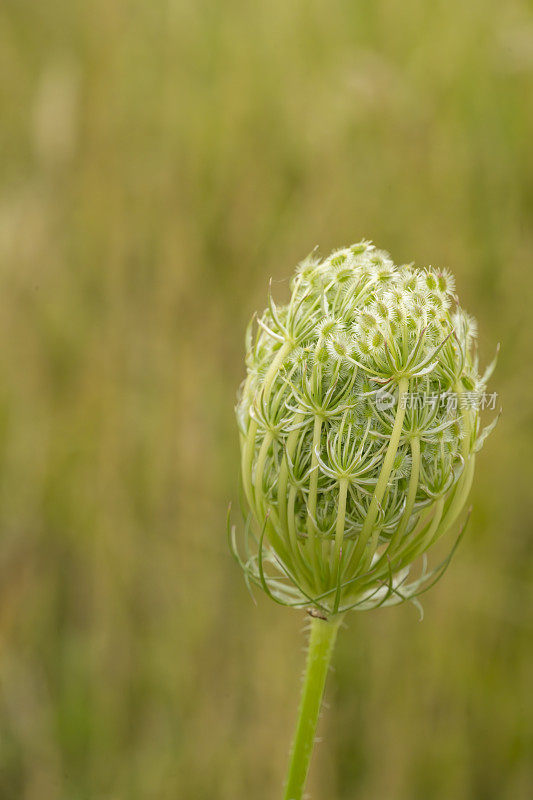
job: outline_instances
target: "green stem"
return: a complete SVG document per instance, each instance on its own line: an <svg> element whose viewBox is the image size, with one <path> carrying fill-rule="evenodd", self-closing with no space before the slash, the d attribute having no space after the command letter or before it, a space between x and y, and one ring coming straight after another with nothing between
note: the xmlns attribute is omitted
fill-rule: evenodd
<svg viewBox="0 0 533 800"><path fill-rule="evenodd" d="M252 484L252 467L255 449L255 441L258 428L257 422L252 418L250 418L247 432L242 451L242 477L245 494L249 505L253 507L254 497L254 488ZM265 402L268 401L272 387L274 381L278 370L292 347L292 341L285 341L277 353L269 367L264 379L262 391Z"/></svg>
<svg viewBox="0 0 533 800"><path fill-rule="evenodd" d="M336 637L342 616L337 615L328 620L312 617L308 654L297 724L288 771L284 800L301 800L309 767L327 674Z"/></svg>
<svg viewBox="0 0 533 800"><path fill-rule="evenodd" d="M320 584L319 562L317 550L316 531L316 510L317 492L319 472L317 466L318 462L315 450L319 447L322 428L322 419L316 414L314 421L311 469L309 490L307 523L308 539L308 544L316 582Z"/></svg>
<svg viewBox="0 0 533 800"><path fill-rule="evenodd" d="M406 408L402 401L403 396L407 393L409 386L409 378L402 377L398 385L398 403L394 422L388 446L365 520L349 562L350 568L358 568L358 572L364 572L368 567L376 548L378 528L373 536L375 540L364 559L364 552L372 534L376 519L393 467L394 461L399 445L402 432ZM363 563L359 566L361 559Z"/></svg>

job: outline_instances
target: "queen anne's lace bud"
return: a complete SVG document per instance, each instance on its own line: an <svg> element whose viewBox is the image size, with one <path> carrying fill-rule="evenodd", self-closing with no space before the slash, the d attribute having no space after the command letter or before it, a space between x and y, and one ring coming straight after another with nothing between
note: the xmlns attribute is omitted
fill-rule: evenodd
<svg viewBox="0 0 533 800"><path fill-rule="evenodd" d="M396 267L386 253L363 241L320 261L314 254L297 267L288 305L277 307L270 296L268 308L247 333L247 377L241 389L237 412L241 441L243 487L249 511L246 527L245 556L239 556L231 533L235 553L248 578L280 603L297 607L310 605L325 616L352 608L364 609L412 599L442 574L450 558L429 573L424 553L451 528L464 508L473 478L475 454L495 423L480 432L479 403L467 401L484 392L493 364L481 378L475 353L476 322L458 306L453 276L445 270ZM413 564L422 556L420 572L413 574Z"/></svg>

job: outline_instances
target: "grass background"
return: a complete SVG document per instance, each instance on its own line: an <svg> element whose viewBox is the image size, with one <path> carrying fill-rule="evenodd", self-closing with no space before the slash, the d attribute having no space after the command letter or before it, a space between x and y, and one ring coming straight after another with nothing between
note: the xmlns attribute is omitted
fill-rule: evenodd
<svg viewBox="0 0 533 800"><path fill-rule="evenodd" d="M423 624L412 606L351 616L339 641L310 782L313 797L335 800L525 800L533 795L533 637L531 323L533 300L533 6L524 0L331 0L272 0L263 4L232 0L94 0L89 4L4 0L0 8L0 795L3 800L269 800L280 794L303 665L303 618L260 597L254 607L225 545L227 500L238 497L238 451L232 404L243 370L243 330L251 313L264 305L269 277L281 282L316 244L323 253L366 236L391 252L395 260L447 266L455 272L462 303L479 319L481 358L489 361L498 340L503 348L494 383L505 413L479 459L470 529L445 579L426 596Z"/></svg>

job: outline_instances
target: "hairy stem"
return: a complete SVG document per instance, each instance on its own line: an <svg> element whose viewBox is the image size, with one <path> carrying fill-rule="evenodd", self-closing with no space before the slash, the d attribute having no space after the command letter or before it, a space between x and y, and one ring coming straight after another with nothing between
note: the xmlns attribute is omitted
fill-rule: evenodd
<svg viewBox="0 0 533 800"><path fill-rule="evenodd" d="M288 771L284 800L301 800L309 767L327 674L338 629L343 616L338 615L328 620L312 617L308 654L297 724Z"/></svg>

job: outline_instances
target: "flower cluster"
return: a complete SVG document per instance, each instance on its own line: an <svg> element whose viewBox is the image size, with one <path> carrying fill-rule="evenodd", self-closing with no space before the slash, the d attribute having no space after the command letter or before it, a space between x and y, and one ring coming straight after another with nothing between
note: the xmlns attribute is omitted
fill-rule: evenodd
<svg viewBox="0 0 533 800"><path fill-rule="evenodd" d="M234 552L249 581L261 586L275 601L297 607L311 605L315 613L327 616L353 608L364 609L411 599L440 576L449 559L429 573L424 553L451 528L463 509L472 483L475 455L495 423L481 431L478 408L463 404L455 408L447 403L405 403L405 397L417 394L438 397L451 393L484 392L494 363L480 376L475 348L476 322L458 306L453 276L446 270L394 265L388 254L365 241L319 259L313 254L299 265L291 282L291 298L285 306L277 306L271 296L264 314L251 322L247 332L247 376L241 388L236 411L241 443L243 489L249 511L245 533L245 555L240 556L235 545L235 529L230 530ZM422 571L414 577L412 566L422 556ZM392 402L378 402L385 392Z"/></svg>

